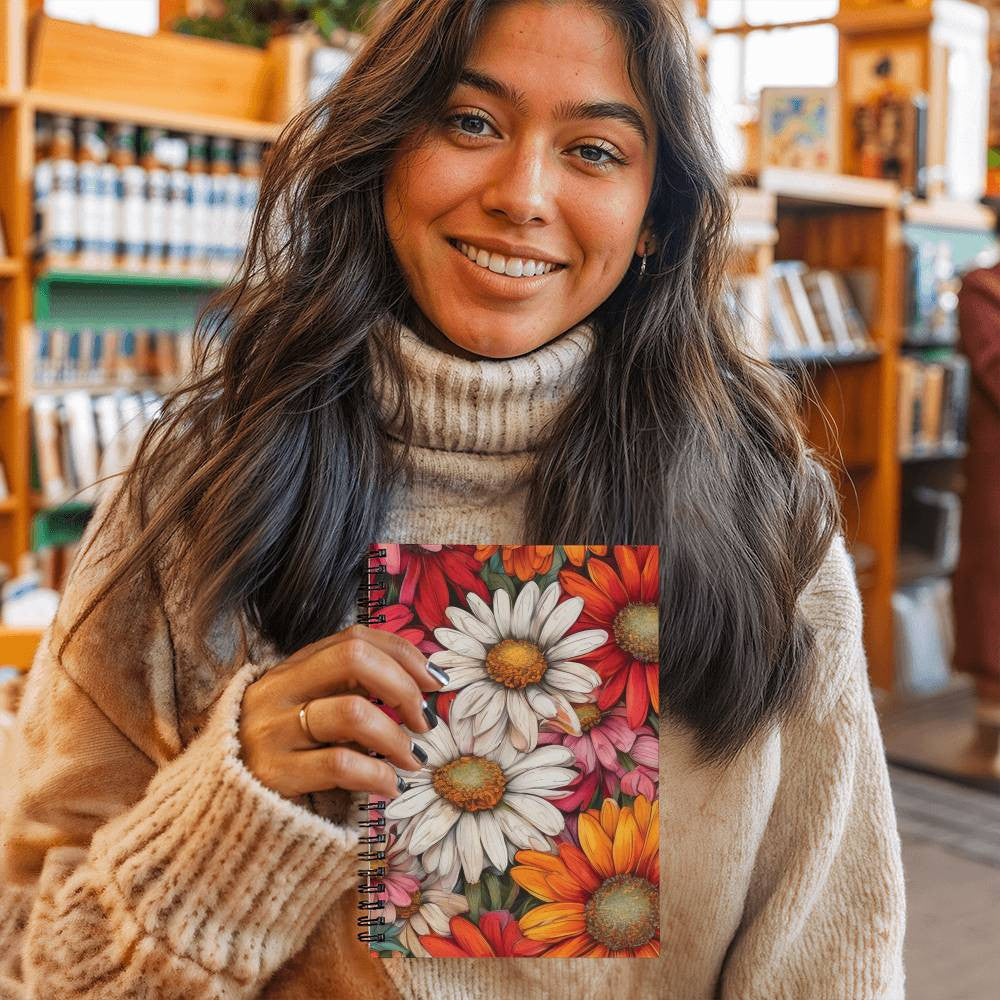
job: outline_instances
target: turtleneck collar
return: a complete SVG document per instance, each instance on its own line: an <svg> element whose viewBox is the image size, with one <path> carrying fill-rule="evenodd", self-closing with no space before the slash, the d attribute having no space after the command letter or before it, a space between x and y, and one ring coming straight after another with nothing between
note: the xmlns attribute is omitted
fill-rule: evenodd
<svg viewBox="0 0 1000 1000"><path fill-rule="evenodd" d="M512 359L465 359L448 353L424 341L409 325L401 324L400 351L413 410L414 426L413 443L418 447L438 451L507 454L534 450L541 431L561 410L576 389L579 378L596 341L593 325L586 319L535 350ZM389 426L396 396L385 384L379 364L373 368L374 389L387 434L399 440L399 423Z"/></svg>

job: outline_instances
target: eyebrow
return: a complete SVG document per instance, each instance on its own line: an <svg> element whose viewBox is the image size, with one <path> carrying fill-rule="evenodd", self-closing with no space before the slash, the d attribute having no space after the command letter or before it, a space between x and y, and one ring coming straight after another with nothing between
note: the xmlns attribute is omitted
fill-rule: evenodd
<svg viewBox="0 0 1000 1000"><path fill-rule="evenodd" d="M563 121L586 118L618 120L633 129L639 136L645 146L649 146L649 135L640 113L631 105L616 101L597 100L593 101L565 101L558 104L555 109L556 121ZM487 93L513 106L523 112L526 102L525 94L515 87L482 72L466 68L460 74L458 82Z"/></svg>

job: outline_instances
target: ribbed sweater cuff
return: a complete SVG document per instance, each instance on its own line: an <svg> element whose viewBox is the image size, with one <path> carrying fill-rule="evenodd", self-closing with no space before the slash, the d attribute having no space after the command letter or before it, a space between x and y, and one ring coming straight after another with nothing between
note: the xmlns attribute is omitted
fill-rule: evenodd
<svg viewBox="0 0 1000 1000"><path fill-rule="evenodd" d="M248 662L232 677L201 732L181 754L155 774L139 804L99 829L92 838L91 857L109 896L105 902L135 922L134 934L162 940L174 954L239 981L253 981L269 974L302 946L321 915L356 879L358 830L332 823L263 785L239 758L238 724L244 690L264 669Z"/></svg>

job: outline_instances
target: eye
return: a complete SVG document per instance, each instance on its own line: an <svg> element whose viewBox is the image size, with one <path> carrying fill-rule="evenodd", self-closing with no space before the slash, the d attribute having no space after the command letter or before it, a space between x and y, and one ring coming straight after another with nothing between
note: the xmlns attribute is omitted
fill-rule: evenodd
<svg viewBox="0 0 1000 1000"><path fill-rule="evenodd" d="M485 137L483 132L469 132L462 127L462 123L470 121L477 122L489 128L494 128L485 116L474 112L461 112L445 116L443 120L449 129L458 137L463 137L468 140L480 137ZM600 143L580 144L573 149L590 150L604 154L611 159L599 160L581 157L585 163L600 170L607 170L617 166L624 166L628 161L618 153L614 148Z"/></svg>

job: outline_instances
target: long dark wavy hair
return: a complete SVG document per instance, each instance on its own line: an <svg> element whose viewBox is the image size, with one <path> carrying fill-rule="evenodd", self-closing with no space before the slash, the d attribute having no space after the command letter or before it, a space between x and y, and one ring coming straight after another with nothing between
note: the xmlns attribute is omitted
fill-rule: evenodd
<svg viewBox="0 0 1000 1000"><path fill-rule="evenodd" d="M193 629L202 637L223 612L235 612L244 644L247 624L285 655L334 632L351 619L367 545L379 535L392 484L405 472L407 449L391 457L373 398L369 341L397 383L403 380L395 334L411 303L381 212L383 181L396 148L437 121L496 0L389 0L373 21L369 38L332 91L296 115L284 128L267 160L247 252L237 277L197 318L195 368L188 381L165 398L160 417L146 431L119 494L141 508L139 527L98 596L179 542L164 571L186 594ZM659 247L641 282L635 265L593 315L598 341L578 390L541 446L530 492L524 542L661 544L660 670L665 710L694 729L700 761L728 761L752 738L792 712L810 679L814 634L795 603L843 522L832 479L805 441L788 378L744 352L742 335L725 299L725 267L730 247L730 202L696 59L682 19L665 0L596 0L591 4L621 33L631 81L658 127L657 162L649 209ZM400 393L404 437L411 431L409 400Z"/></svg>

